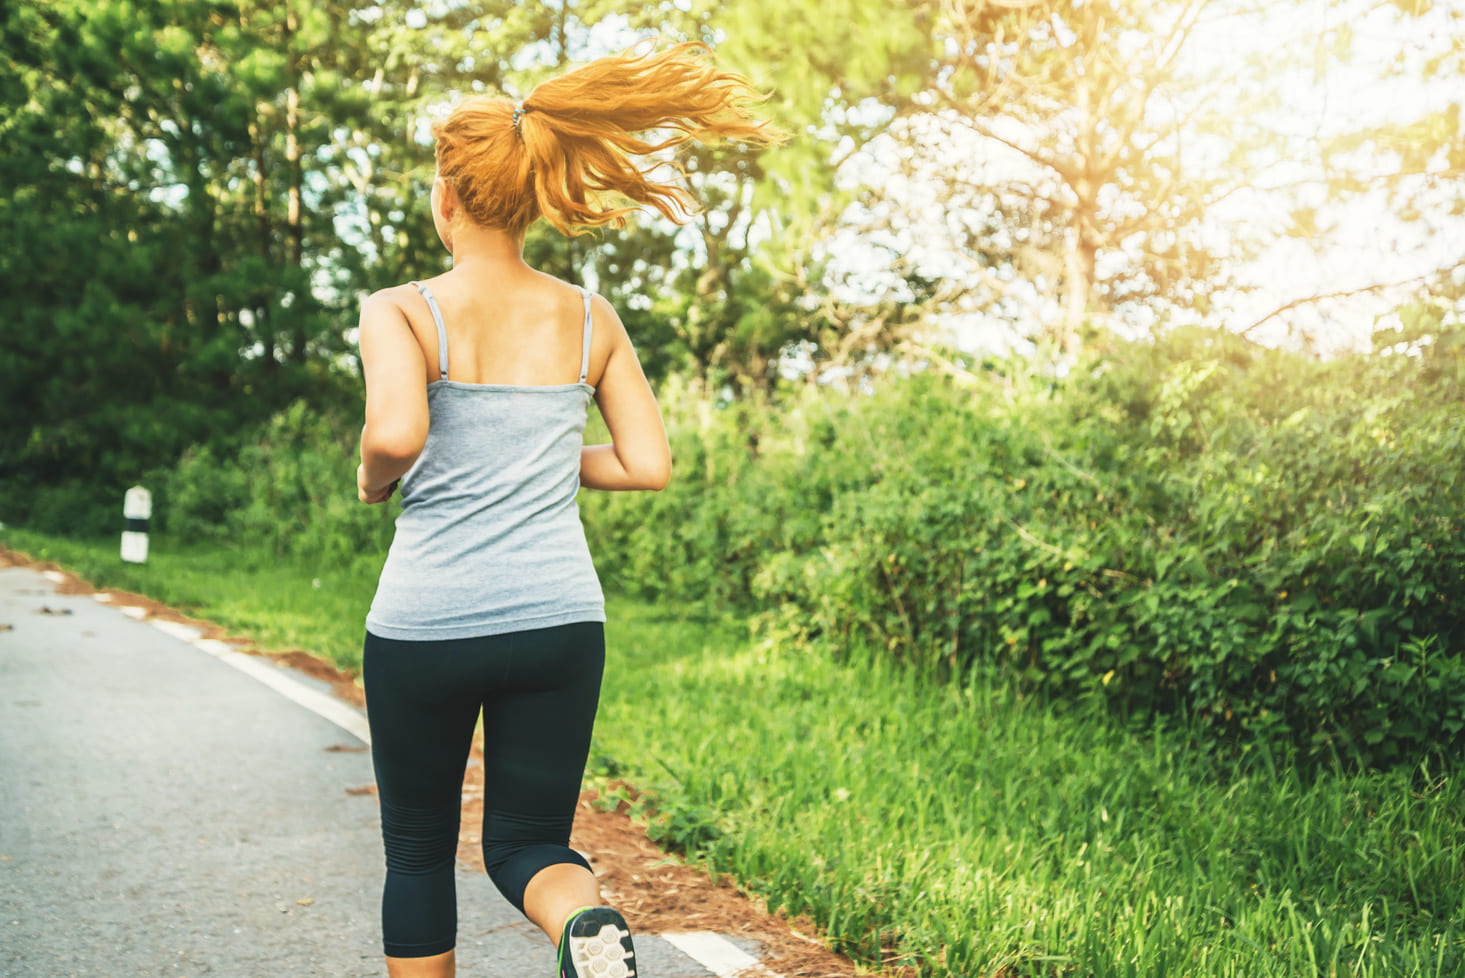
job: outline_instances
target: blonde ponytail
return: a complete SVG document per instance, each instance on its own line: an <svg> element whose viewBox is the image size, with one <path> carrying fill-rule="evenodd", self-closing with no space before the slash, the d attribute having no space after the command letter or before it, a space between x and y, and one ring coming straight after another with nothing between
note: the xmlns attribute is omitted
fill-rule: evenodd
<svg viewBox="0 0 1465 978"><path fill-rule="evenodd" d="M670 219L681 223L698 210L692 197L681 185L649 178L661 161L639 159L695 141L731 140L762 146L779 140L779 134L753 117L749 107L761 98L743 76L715 69L705 45L684 43L661 52L638 53L634 50L601 59L536 87L519 107L504 99L477 97L466 101L433 126L439 175L453 187L471 220L520 234L541 216L566 235L617 222L644 205L652 207ZM631 205L614 203L620 197Z"/></svg>

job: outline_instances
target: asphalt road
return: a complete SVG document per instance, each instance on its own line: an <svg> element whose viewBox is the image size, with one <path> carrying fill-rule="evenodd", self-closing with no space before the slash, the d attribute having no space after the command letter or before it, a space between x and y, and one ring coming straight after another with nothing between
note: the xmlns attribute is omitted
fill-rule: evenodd
<svg viewBox="0 0 1465 978"><path fill-rule="evenodd" d="M214 656L85 596L62 596L35 570L0 568L0 977L59 978L66 976L382 976L377 913L383 864L376 797L351 792L374 783L369 756L351 734ZM556 972L551 946L480 874L459 870L459 975L551 976ZM660 938L637 937L640 972L665 978L700 978L714 973Z"/></svg>

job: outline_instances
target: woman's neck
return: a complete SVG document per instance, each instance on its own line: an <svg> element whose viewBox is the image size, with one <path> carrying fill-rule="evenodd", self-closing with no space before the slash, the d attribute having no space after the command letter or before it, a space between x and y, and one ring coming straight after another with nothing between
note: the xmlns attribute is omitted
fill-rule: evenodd
<svg viewBox="0 0 1465 978"><path fill-rule="evenodd" d="M452 240L453 268L506 270L526 267L523 258L523 237L510 234L502 229L486 228L470 225L465 225L454 229Z"/></svg>

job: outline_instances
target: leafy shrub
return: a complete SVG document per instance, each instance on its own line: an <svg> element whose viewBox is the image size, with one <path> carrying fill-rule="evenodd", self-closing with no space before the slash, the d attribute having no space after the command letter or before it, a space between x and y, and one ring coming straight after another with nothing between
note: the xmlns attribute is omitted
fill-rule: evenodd
<svg viewBox="0 0 1465 978"><path fill-rule="evenodd" d="M1118 344L1058 383L1006 366L1000 382L972 391L924 375L886 383L871 394L803 390L777 405L720 409L674 397L667 404L679 473L661 496L586 497L584 506L602 571L638 594L744 608L767 635L842 650L858 647L947 671L994 670L1058 695L1101 695L1126 712L1186 711L1208 720L1215 742L1278 738L1379 764L1465 745L1465 634L1456 608L1465 591L1465 548L1458 536L1465 495L1459 472L1465 449L1458 344L1436 343L1430 356L1359 357L1321 364L1214 333L1184 330L1157 344Z"/></svg>
<svg viewBox="0 0 1465 978"><path fill-rule="evenodd" d="M295 554L333 563L348 563L363 555L380 556L390 542L395 506L365 507L357 501L355 487L357 425L343 417L320 412L298 401L266 422L228 458L207 447L190 450L172 470L158 474L155 512L160 530L185 538L226 542L245 541L274 555Z"/></svg>

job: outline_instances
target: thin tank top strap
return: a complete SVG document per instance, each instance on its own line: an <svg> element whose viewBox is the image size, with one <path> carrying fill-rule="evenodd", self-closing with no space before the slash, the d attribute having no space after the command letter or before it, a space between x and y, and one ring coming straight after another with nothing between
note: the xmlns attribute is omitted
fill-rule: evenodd
<svg viewBox="0 0 1465 978"><path fill-rule="evenodd" d="M428 304L437 329L440 375L440 379L446 380L448 376L448 361L447 338L445 324L437 302L435 298L426 285L418 282L411 282L425 298Z"/></svg>
<svg viewBox="0 0 1465 978"><path fill-rule="evenodd" d="M586 384L589 369L592 334L592 293L581 287L584 303L583 341L582 360L578 383Z"/></svg>

